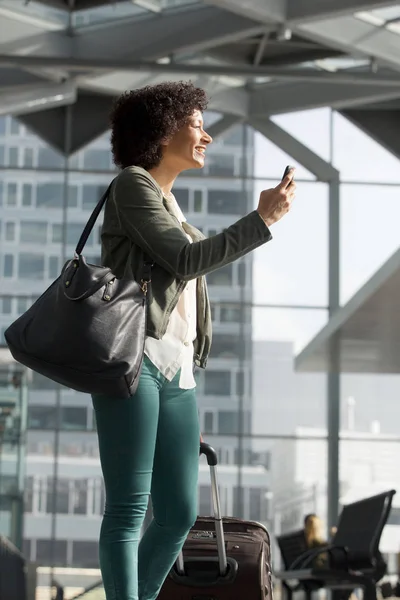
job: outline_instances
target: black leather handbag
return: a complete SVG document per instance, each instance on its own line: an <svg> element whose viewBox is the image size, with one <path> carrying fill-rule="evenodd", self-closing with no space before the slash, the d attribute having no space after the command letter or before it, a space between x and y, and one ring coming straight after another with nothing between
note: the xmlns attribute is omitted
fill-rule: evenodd
<svg viewBox="0 0 400 600"><path fill-rule="evenodd" d="M81 253L110 192L111 183L89 218L77 245L74 258L65 264L60 275L26 312L10 325L5 332L5 339L14 358L24 365L56 382L78 391L93 394L102 394L118 398L126 398L134 394L138 384L143 359L146 330L147 294L151 279L152 261L146 256L143 266L141 279L138 283L131 277L116 278L110 268L88 264Z"/></svg>

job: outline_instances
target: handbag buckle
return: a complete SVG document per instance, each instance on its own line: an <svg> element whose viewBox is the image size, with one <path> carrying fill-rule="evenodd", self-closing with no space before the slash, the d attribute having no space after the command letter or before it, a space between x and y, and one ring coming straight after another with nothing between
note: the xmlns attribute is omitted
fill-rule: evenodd
<svg viewBox="0 0 400 600"><path fill-rule="evenodd" d="M141 279L141 288L144 295L147 295L148 289L148 283L150 282L143 279Z"/></svg>

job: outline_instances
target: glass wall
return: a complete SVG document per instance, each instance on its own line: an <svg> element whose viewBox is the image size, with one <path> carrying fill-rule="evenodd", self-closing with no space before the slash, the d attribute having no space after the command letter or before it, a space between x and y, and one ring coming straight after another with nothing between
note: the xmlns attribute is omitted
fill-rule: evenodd
<svg viewBox="0 0 400 600"><path fill-rule="evenodd" d="M197 373L199 414L204 439L216 448L220 461L221 500L224 513L263 522L274 536L301 527L305 513L316 512L327 522L327 399L325 374L294 372L294 357L328 321L328 185L317 181L313 175L297 163L298 194L291 213L273 228L273 240L247 257L208 276L214 326L214 340L208 369ZM65 180L65 159L11 118L0 120L1 276L12 283L12 293L0 295L0 327L4 330L56 277L65 258L71 256L82 228L101 193L114 175L107 133L68 160L69 174ZM57 386L33 373L29 394L24 546L27 557L43 565L97 567L97 541L104 501L93 411L89 397ZM341 187L341 302L345 303L397 247L396 204L400 183L394 175L399 163L342 117L325 109L280 116L273 120L340 170ZM261 190L278 184L286 165L297 162L257 133L240 126L215 139L205 171L182 175L174 186L177 199L188 220L208 235L213 235L256 207ZM389 464L398 458L397 413L398 376L342 376L341 415L340 503L397 485L397 475ZM209 475L203 458L200 462L199 513L210 513ZM395 511L384 536L386 552L397 553L400 542ZM97 263L100 255L100 221L87 244L86 256ZM382 205L391 217L382 223ZM219 115L207 115L209 123ZM277 550L273 561L279 565Z"/></svg>

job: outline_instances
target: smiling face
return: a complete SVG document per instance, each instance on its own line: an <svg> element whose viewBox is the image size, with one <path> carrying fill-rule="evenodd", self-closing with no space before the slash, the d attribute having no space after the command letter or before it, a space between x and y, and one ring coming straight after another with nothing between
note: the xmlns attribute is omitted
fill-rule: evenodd
<svg viewBox="0 0 400 600"><path fill-rule="evenodd" d="M167 141L163 145L163 162L171 166L175 170L179 172L189 169L200 168L204 167L207 146L212 142L212 138L203 129L204 125L202 113L196 110L183 126Z"/></svg>

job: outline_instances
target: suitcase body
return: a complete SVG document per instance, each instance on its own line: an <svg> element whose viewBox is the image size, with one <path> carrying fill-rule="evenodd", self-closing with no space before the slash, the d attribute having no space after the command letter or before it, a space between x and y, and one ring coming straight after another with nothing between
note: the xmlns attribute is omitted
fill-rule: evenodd
<svg viewBox="0 0 400 600"><path fill-rule="evenodd" d="M221 518L216 473L216 453L208 444L201 444L201 450L207 457L211 471L211 476L214 517L198 517L185 542L182 553L168 576L159 595L157 600L273 600L272 592L270 542L269 535L265 527L259 523L227 517Z"/></svg>

